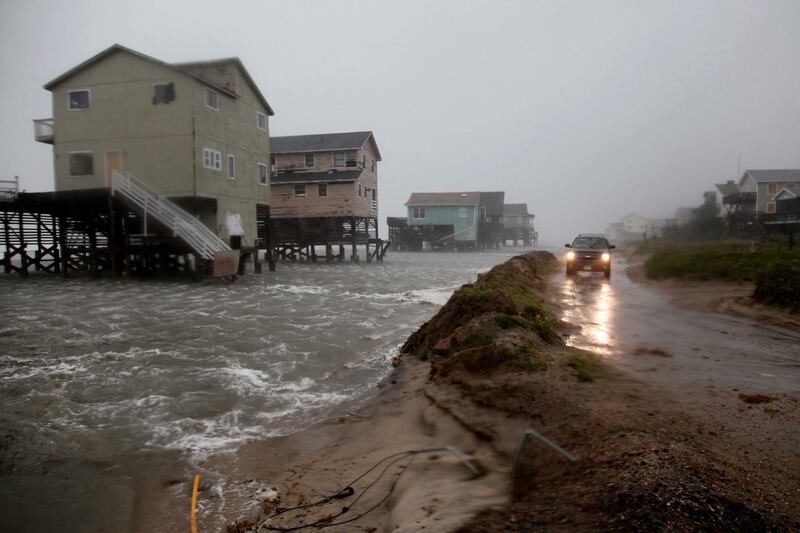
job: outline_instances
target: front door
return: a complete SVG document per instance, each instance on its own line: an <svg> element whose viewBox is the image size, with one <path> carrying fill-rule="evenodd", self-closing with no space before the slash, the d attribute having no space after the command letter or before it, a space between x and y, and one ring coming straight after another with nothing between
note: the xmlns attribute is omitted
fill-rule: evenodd
<svg viewBox="0 0 800 533"><path fill-rule="evenodd" d="M123 172L124 168L124 152L120 150L105 151L105 168L106 182L109 187L111 186L111 176L114 171Z"/></svg>

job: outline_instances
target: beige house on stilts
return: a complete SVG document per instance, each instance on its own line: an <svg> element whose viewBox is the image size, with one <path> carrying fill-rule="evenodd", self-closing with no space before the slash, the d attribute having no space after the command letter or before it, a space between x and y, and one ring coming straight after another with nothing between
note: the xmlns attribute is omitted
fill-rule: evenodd
<svg viewBox="0 0 800 533"><path fill-rule="evenodd" d="M167 63L118 45L113 45L44 85L53 95L53 119L34 120L36 141L53 144L55 191L84 190L109 187L113 171L132 175L201 219L206 226L226 242L238 215L244 244L254 244L257 238L258 217L266 218L270 202L269 143L269 118L274 112L240 60L235 58L189 63Z"/></svg>

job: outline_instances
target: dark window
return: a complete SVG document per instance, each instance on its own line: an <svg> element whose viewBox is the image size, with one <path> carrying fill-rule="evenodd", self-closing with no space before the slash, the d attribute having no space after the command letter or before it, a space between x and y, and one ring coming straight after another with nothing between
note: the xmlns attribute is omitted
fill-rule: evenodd
<svg viewBox="0 0 800 533"><path fill-rule="evenodd" d="M371 160L371 169L373 173L376 172L376 162L375 160Z"/></svg>
<svg viewBox="0 0 800 533"><path fill-rule="evenodd" d="M154 86L154 92L152 102L154 105L158 104L174 102L175 98L175 87L174 83L169 83L167 84L159 84Z"/></svg>
<svg viewBox="0 0 800 533"><path fill-rule="evenodd" d="M334 166L336 167L340 167L345 166L345 153L343 152L334 152Z"/></svg>
<svg viewBox="0 0 800 533"><path fill-rule="evenodd" d="M300 198L306 197L306 189L305 185L295 185L294 188L294 196Z"/></svg>
<svg viewBox="0 0 800 533"><path fill-rule="evenodd" d="M423 219L426 217L425 208L417 207L418 208L413 208L413 218L418 219Z"/></svg>
<svg viewBox="0 0 800 533"><path fill-rule="evenodd" d="M218 110L218 96L217 92L211 89L206 88L205 95L205 102L206 106L215 110Z"/></svg>
<svg viewBox="0 0 800 533"><path fill-rule="evenodd" d="M258 180L259 184L266 185L267 183L267 166L262 163L257 163Z"/></svg>
<svg viewBox="0 0 800 533"><path fill-rule="evenodd" d="M235 169L235 156L229 153L228 158L228 177L231 178L235 178L236 174Z"/></svg>
<svg viewBox="0 0 800 533"><path fill-rule="evenodd" d="M376 199L376 191L374 188L372 191L372 200L375 201Z"/></svg>
<svg viewBox="0 0 800 533"><path fill-rule="evenodd" d="M71 153L69 161L69 170L71 176L84 176L93 175L93 158L91 153Z"/></svg>
<svg viewBox="0 0 800 533"><path fill-rule="evenodd" d="M305 166L308 167L313 167L314 165L314 154L305 154Z"/></svg>
<svg viewBox="0 0 800 533"><path fill-rule="evenodd" d="M270 159L270 164L271 174L274 175L276 174L276 160L275 156L271 156Z"/></svg>
<svg viewBox="0 0 800 533"><path fill-rule="evenodd" d="M76 90L69 92L69 104L68 106L70 110L84 109L88 109L90 106L90 97L89 90Z"/></svg>
<svg viewBox="0 0 800 533"><path fill-rule="evenodd" d="M362 186L359 182L358 187L358 196L361 197L362 193Z"/></svg>
<svg viewBox="0 0 800 533"><path fill-rule="evenodd" d="M318 196L321 197L326 197L327 195L327 184L322 183L324 184L318 184Z"/></svg>

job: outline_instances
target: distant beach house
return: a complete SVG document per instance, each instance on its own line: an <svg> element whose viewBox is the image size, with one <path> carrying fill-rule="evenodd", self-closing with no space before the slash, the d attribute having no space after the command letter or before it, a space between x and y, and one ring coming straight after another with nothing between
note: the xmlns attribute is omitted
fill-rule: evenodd
<svg viewBox="0 0 800 533"><path fill-rule="evenodd" d="M537 243L538 236L535 230L534 221L535 215L529 213L527 204L523 203L521 204L505 204L502 222L504 229L504 241L513 241L513 245L516 246L518 241L522 241L522 244L526 246Z"/></svg>
<svg viewBox="0 0 800 533"><path fill-rule="evenodd" d="M747 170L740 179L738 186L740 193L738 197L731 197L729 204L734 200L743 205L745 211L759 214L763 213L770 214L776 213L777 201L795 198L800 194L800 169L771 169L769 170Z"/></svg>
<svg viewBox="0 0 800 533"><path fill-rule="evenodd" d="M130 174L195 215L210 229L225 241L232 232L242 235L243 242L253 243L257 237L258 218L267 216L270 201L269 158L269 118L273 110L240 60L235 58L187 63L167 63L119 45L115 44L47 83L44 88L52 92L53 118L34 120L36 140L53 146L56 191L76 191L109 188L114 171Z"/></svg>
<svg viewBox="0 0 800 533"><path fill-rule="evenodd" d="M456 248L473 248L477 247L479 231L481 198L481 192L427 192L412 194L406 203L408 226L452 226L452 234L446 236L454 241Z"/></svg>
<svg viewBox="0 0 800 533"><path fill-rule="evenodd" d="M378 163L382 159L372 131L271 137L271 155L272 215L277 218L322 217L378 217Z"/></svg>

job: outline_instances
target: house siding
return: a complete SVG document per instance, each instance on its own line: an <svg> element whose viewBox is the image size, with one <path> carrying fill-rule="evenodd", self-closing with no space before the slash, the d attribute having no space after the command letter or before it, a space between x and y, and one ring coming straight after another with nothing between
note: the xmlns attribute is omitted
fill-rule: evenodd
<svg viewBox="0 0 800 533"><path fill-rule="evenodd" d="M124 154L124 169L168 197L206 197L217 199L216 213L199 213L202 220L223 239L228 239L225 217L229 213L239 213L245 232L243 242L252 243L256 237L256 204L270 204L269 175L265 186L258 183L257 163L269 164L269 113L236 67L232 65L217 69L224 82L237 90L240 95L237 99L217 90L219 109L215 111L204 104L207 85L186 74L119 50L78 72L53 89L53 115L55 124L54 159L56 191L107 187L104 156L106 150L121 150ZM90 151L93 156L93 175L80 177L69 176L70 151ZM90 89L90 108L70 112L67 103L69 90ZM175 83L175 102L153 105L152 100L154 84ZM218 150L222 155L222 170L217 172L203 167L203 147ZM235 157L236 179L228 179L227 157L230 153ZM257 129L256 112L267 115L267 131Z"/></svg>
<svg viewBox="0 0 800 533"><path fill-rule="evenodd" d="M408 205L408 225L453 225L455 234L454 240L460 242L477 240L477 206L416 206ZM413 217L413 211L415 207L420 207L425 209L426 218L418 219ZM459 217L459 209L464 207L467 209L467 218Z"/></svg>

